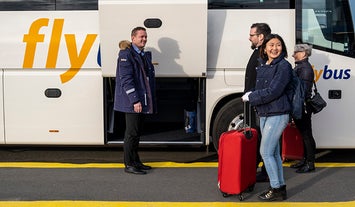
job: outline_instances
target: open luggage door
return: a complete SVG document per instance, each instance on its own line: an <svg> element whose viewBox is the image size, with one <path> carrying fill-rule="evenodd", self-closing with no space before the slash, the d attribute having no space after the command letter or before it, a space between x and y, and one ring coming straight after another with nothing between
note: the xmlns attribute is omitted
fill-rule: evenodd
<svg viewBox="0 0 355 207"><path fill-rule="evenodd" d="M152 52L157 77L206 77L207 37L207 1L203 0L171 0L167 1L159 0L147 0L143 1L131 0L99 0L99 12L101 60L103 75L106 77L112 77L116 76L117 55L119 51L118 44L121 40L131 40L131 31L134 27L141 26L147 28L148 40L145 50Z"/></svg>

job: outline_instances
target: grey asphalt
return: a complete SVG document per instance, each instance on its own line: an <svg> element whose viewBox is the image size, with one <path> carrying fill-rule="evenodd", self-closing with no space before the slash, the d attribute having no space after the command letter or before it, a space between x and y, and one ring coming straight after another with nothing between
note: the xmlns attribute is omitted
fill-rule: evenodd
<svg viewBox="0 0 355 207"><path fill-rule="evenodd" d="M0 200L6 201L35 200L86 200L109 201L176 201L180 202L205 201L219 201L223 202L238 201L238 197L235 196L224 198L217 187L217 168L155 168L146 175L134 175L125 173L122 168L71 168L67 169L59 168L0 168ZM317 168L315 172L306 174L296 174L293 169L285 167L284 171L288 192L288 201L312 202L355 201L355 181L354 177L355 167L337 167ZM122 161L122 149L69 149L63 150L59 148L51 149L16 149L0 148L0 162L17 162L22 161L74 163L109 163ZM161 150L142 150L141 155L143 161L154 162L160 161L183 162L205 161L215 162L217 157L215 152L206 153L203 149L177 149ZM353 162L353 150L334 151L318 159L317 162ZM246 201L258 201L257 195L268 187L268 183L257 183L253 192L246 194Z"/></svg>

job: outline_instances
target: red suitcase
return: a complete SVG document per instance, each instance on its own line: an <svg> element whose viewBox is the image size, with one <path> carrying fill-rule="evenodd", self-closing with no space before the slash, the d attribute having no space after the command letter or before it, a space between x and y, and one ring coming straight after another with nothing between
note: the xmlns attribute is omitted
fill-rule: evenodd
<svg viewBox="0 0 355 207"><path fill-rule="evenodd" d="M285 129L282 135L282 157L283 161L288 160L299 160L303 159L304 155L304 149L303 140L301 135L295 124L293 124L289 123Z"/></svg>
<svg viewBox="0 0 355 207"><path fill-rule="evenodd" d="M254 189L254 186L256 182L256 170L257 130L252 128L238 130L233 130L226 132L222 133L219 141L218 158L218 186L224 197L235 194L239 196L239 200L244 200L242 193L247 191L250 192Z"/></svg>

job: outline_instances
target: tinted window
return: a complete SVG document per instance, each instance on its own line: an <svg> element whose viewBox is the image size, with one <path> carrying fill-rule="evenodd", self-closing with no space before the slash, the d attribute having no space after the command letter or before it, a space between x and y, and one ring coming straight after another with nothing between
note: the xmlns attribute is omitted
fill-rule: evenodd
<svg viewBox="0 0 355 207"><path fill-rule="evenodd" d="M336 53L354 57L355 55L354 48L355 50L354 33L354 5L349 5L349 1L345 0L311 0L307 1L299 1L297 5L296 19L297 41L311 44L316 48Z"/></svg>
<svg viewBox="0 0 355 207"><path fill-rule="evenodd" d="M98 8L98 0L15 0L17 1L11 0L0 0L0 11L30 11L53 10L97 10Z"/></svg>
<svg viewBox="0 0 355 207"><path fill-rule="evenodd" d="M293 7L294 3L294 0L209 0L208 3L208 8L211 9L284 9L295 8Z"/></svg>

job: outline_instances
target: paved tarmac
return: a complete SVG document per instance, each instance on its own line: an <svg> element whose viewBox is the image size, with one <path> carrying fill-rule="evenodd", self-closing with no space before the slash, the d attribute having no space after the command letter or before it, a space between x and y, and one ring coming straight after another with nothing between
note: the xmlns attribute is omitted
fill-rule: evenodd
<svg viewBox="0 0 355 207"><path fill-rule="evenodd" d="M58 148L44 149L46 148L18 149L1 148L0 153L0 206L125 206L129 207L140 206L233 206L264 206L272 205L283 206L301 206L355 206L355 180L353 176L355 172L355 164L353 154L354 150L319 151L315 172L306 174L298 174L285 163L284 171L288 192L288 198L285 202L273 203L265 203L258 200L256 196L268 187L269 183L257 183L253 192L246 194L245 200L240 202L236 195L224 199L217 186L217 157L215 152L208 152L198 149L192 149L146 150L141 151L142 160L155 167L146 175L135 175L124 173L122 161L122 149L80 149L70 148L65 150Z"/></svg>

